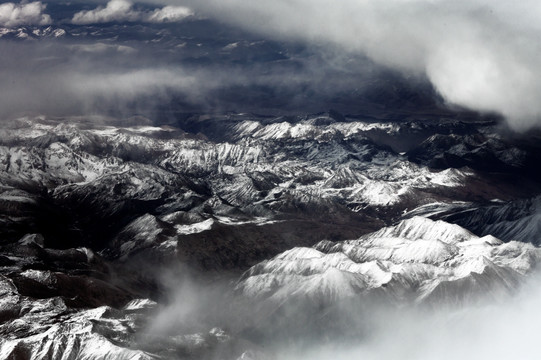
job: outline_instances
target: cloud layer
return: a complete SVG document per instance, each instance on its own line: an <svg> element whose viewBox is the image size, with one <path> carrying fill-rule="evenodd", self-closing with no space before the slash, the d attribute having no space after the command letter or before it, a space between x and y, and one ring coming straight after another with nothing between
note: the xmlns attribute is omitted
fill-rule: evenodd
<svg viewBox="0 0 541 360"><path fill-rule="evenodd" d="M47 6L38 1L38 2L23 3L17 4L11 2L0 4L0 26L9 28L24 25L47 25L52 22L51 17L47 14L44 13L46 7Z"/></svg>
<svg viewBox="0 0 541 360"><path fill-rule="evenodd" d="M88 24L115 22L135 22L137 21L155 23L172 22L179 21L193 14L191 10L187 7L170 5L150 11L138 10L134 8L133 3L127 0L110 0L105 7L100 6L92 10L86 10L78 12L72 17L72 23L81 25Z"/></svg>
<svg viewBox="0 0 541 360"><path fill-rule="evenodd" d="M406 72L426 75L435 87L448 102L481 111L497 112L505 116L515 129L521 130L541 124L541 69L538 65L541 54L541 27L536 19L541 18L541 2L529 0L511 4L507 1L472 0L391 0L387 1L371 0L343 0L338 3L325 0L276 0L272 2L258 2L243 0L199 0L191 3L195 10L273 37L334 45L346 52L364 53L378 63Z"/></svg>
<svg viewBox="0 0 541 360"><path fill-rule="evenodd" d="M260 35L262 39L292 40L294 44L308 44L307 48L318 53L319 65L315 62L302 75L302 79L292 71L283 72L275 71L268 77L264 69L254 72L256 61L244 61L234 70L208 68L203 49L213 30L206 34L200 29L201 52L192 57L193 63L203 58L197 65L201 79L189 81L199 85L196 92L201 95L200 89L253 84L280 94L284 86L292 88L302 83L311 83L308 90L328 94L330 100L343 98L343 89L350 94L358 87L365 88L367 83L351 84L369 71L356 61L350 62L351 58L366 56L375 63L420 78L426 78L448 103L483 112L496 112L506 117L511 127L520 131L541 126L541 69L538 65L541 54L541 2L529 0L510 5L504 0L388 0L342 0L338 4L325 0L275 0L267 3L244 0L185 0L182 7L172 0L154 0L156 8L135 4L128 0L110 0L107 4L75 13L69 20L76 24L127 22L165 23L179 21L194 14L228 23ZM53 22L41 2L16 4L8 3L0 5L0 26L11 27L22 25L44 25ZM169 87L173 79L180 78L183 85L185 76L191 70L173 70L177 64L168 63L164 69L156 55L146 52L144 66L135 65L138 76L144 73L162 74L168 72L176 76L158 76ZM339 69L343 73L353 74L346 87L328 76L330 69ZM227 48L225 43L223 53L233 50L248 60L249 46ZM109 51L101 44L93 45L84 43L86 51ZM118 59L100 60L99 67L110 68ZM160 54L173 57L182 53L176 48ZM80 66L70 62L75 75ZM153 77L149 77L152 89L157 84ZM334 94L328 89L332 86L339 86ZM89 81L99 87L92 74ZM89 65L79 77L91 71ZM32 80L42 78L45 74L37 74ZM114 71L115 75L124 71L120 68ZM294 54L290 65L297 61ZM212 41L221 41L220 36Z"/></svg>
<svg viewBox="0 0 541 360"><path fill-rule="evenodd" d="M337 302L331 307L318 312L313 298L306 298L306 303L293 305L289 308L282 302L282 308L268 313L257 303L245 301L234 294L229 281L207 282L190 275L189 268L181 272L163 271L163 285L169 290L170 302L158 312L140 337L143 341L156 335L173 334L190 334L207 331L212 327L218 326L240 336L256 339L260 348L274 359L289 360L311 359L318 360L347 360L351 359L378 360L408 359L413 360L454 360L458 359L477 360L510 359L533 360L538 358L539 310L539 301L541 297L541 274L535 273L511 295L491 296L459 304L441 302L434 307L408 304L398 307L379 301L374 302L362 297L351 301ZM325 319L319 326L308 326L311 320L318 325L317 318ZM218 353L210 359L223 359L223 353ZM273 321L273 315L265 316L272 313L281 320ZM305 323L298 323L298 319L304 319ZM250 346L249 342L244 342L243 346ZM302 329L299 333L292 329Z"/></svg>
<svg viewBox="0 0 541 360"><path fill-rule="evenodd" d="M435 359L448 360L465 359L469 360L518 359L532 360L537 358L538 352L537 342L539 310L538 303L541 296L541 285L537 274L516 296L496 302L468 305L460 309L435 309L430 311L402 309L391 309L377 313L368 338L349 344L338 343L318 344L309 349L282 348L278 350L278 358L286 360L295 360L308 358L316 360L344 360L351 359L384 360L398 359L427 360Z"/></svg>

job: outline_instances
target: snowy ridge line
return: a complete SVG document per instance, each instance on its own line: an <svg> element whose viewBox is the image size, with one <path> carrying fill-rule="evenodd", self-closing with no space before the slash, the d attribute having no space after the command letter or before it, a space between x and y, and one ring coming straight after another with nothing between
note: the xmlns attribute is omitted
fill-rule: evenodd
<svg viewBox="0 0 541 360"><path fill-rule="evenodd" d="M280 303L288 299L303 298L325 299L331 302L365 294L378 290L393 301L400 303L408 299L416 302L445 301L443 287L455 287L456 291L466 291L465 297L474 297L480 295L478 291L489 288L489 296L502 292L512 292L523 277L531 272L541 259L541 249L530 244L515 242L505 243L491 236L478 237L459 226L419 217L415 217L354 240L339 242L322 241L312 248L294 248L249 269L237 285L237 290L245 295L272 303ZM464 288L464 281L475 281L478 285Z"/></svg>
<svg viewBox="0 0 541 360"><path fill-rule="evenodd" d="M375 148L370 141L347 140L349 133L340 135L344 140L336 141L331 138L310 139L320 132L333 131L340 127L355 128L361 132L365 125L371 128L376 124L350 123L336 123L315 126L306 121L306 127L312 129L305 143L289 142L279 147L275 143L282 135L277 138L272 132L258 138L247 133L237 134L243 138L233 143L214 143L210 141L190 138L179 130L166 140L159 137L160 132L172 133L172 129L147 126L116 128L111 126L91 128L87 125L47 123L43 120L22 119L20 127L2 130L3 141L22 141L18 147L0 147L0 168L15 181L23 177L48 186L74 185L84 186L90 182L106 181L108 175L137 171L138 167L153 168L172 177L179 173L192 177L200 177L205 174L211 186L225 199L237 199L238 206L254 203L263 190L249 184L255 182L254 174L273 174L272 189L264 189L269 194L282 193L302 197L320 193L322 197L343 198L348 203L376 206L392 206L420 190L444 187L460 187L473 173L463 169L448 169L436 172L410 162L403 157L388 150ZM278 123L265 126L259 130L287 128L291 136L291 129L303 124ZM254 126L254 121L248 120L239 123L233 127L251 131L263 125ZM237 186L224 186L223 174L238 177ZM41 145L36 148L21 145L34 142ZM274 202L274 199L263 195L263 202ZM299 183L296 179L315 179Z"/></svg>

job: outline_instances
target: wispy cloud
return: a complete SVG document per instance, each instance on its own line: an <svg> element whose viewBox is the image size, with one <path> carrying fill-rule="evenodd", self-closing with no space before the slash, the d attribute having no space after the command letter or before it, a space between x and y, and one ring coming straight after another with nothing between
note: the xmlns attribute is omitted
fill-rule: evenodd
<svg viewBox="0 0 541 360"><path fill-rule="evenodd" d="M107 3L105 7L100 6L92 10L84 10L76 13L72 19L72 23L81 25L88 24L115 22L135 22L137 21L155 23L172 22L179 21L194 14L188 7L170 5L150 11L145 11L134 8L133 3L127 0L112 0Z"/></svg>
<svg viewBox="0 0 541 360"><path fill-rule="evenodd" d="M268 313L259 301L246 299L234 294L228 281L208 283L195 280L186 270L181 277L175 272L164 271L163 284L171 293L171 302L157 313L142 334L142 339L157 335L170 334L188 334L207 330L217 325L235 334L258 334L259 348L272 354L271 358L287 360L311 359L320 360L344 360L355 359L378 360L405 359L418 360L448 360L465 359L469 360L518 359L532 360L538 358L539 302L541 295L540 273L534 274L518 288L515 294L495 298L488 296L457 303L452 299L443 300L435 306L404 304L398 307L385 302L384 298L370 299L361 295L348 301L334 301L331 306L317 309L313 298L296 297L296 302L281 302ZM249 342L243 341L244 346L250 347Z"/></svg>
<svg viewBox="0 0 541 360"><path fill-rule="evenodd" d="M77 25L108 22L138 22L155 23L179 21L194 14L243 28L267 38L292 41L312 45L306 48L318 52L319 63L306 64L307 58L303 58L302 70L280 69L278 65L249 60L250 46L240 47L231 57L240 56L233 71L227 68L233 64L215 61L226 52L215 53L202 46L199 53L194 51L191 60L202 59L196 67L199 71L195 88L180 86L187 95L191 92L201 95L204 89L226 88L232 86L256 85L260 93L283 94L285 88L306 89L307 97L298 96L298 105L311 99L310 92L320 93L322 106L333 107L325 99L339 100L369 86L367 81L363 82L363 74L370 73L361 62L349 60L366 56L377 64L428 80L447 102L483 112L496 112L504 115L514 129L524 131L535 126L541 126L541 68L537 65L541 55L541 26L537 20L541 15L541 6L537 1L527 0L511 5L502 0L391 0L387 1L365 0L343 0L338 4L323 0L276 0L266 3L244 0L185 0L182 7L170 0L154 0L155 6L138 5L128 0L111 0L107 4L76 13L70 20ZM184 67L177 62L183 54L170 55L167 61L156 58L155 48L144 50L145 45L134 40L128 44L81 44L72 48L68 71L61 72L62 63L51 65L50 73L57 71L65 78L80 71L78 79L87 75L97 89L96 77L92 69L100 69L114 77L125 72L169 72L177 76L139 77L149 80L141 83L140 89L156 88L159 79L168 88L183 84L186 71L170 70ZM12 3L0 4L0 25L11 26L24 23L43 24L51 22L51 17L45 14L45 6L39 2L16 5ZM113 58L95 59L93 66L82 67L75 63L74 53L101 53ZM35 82L48 76L40 72L30 79L28 70L21 69L20 77ZM139 53L139 57L121 58L117 53ZM338 71L351 77L336 79L331 75ZM176 50L162 51L160 57L167 57ZM125 91L130 94L135 91L126 86ZM56 76L51 75L51 81L57 83ZM112 86L119 95L122 89ZM212 93L202 99L213 99ZM297 58L287 64L299 63ZM276 66L268 71L262 67ZM222 95L228 97L228 92L223 90ZM181 82L170 81L180 77ZM14 62L15 69L22 66ZM253 92L243 91L247 96Z"/></svg>
<svg viewBox="0 0 541 360"><path fill-rule="evenodd" d="M31 2L29 3L23 2L19 4L10 2L6 3L0 4L0 26L5 27L15 27L23 25L46 25L52 22L50 15L44 13L46 5L40 2Z"/></svg>
<svg viewBox="0 0 541 360"><path fill-rule="evenodd" d="M155 106L162 107L174 98L177 111L198 111L313 112L321 111L334 107L326 100L341 92L347 93L345 102L351 101L351 91L363 91L371 83L358 74L368 72L373 67L369 64L361 71L360 60L356 63L358 73L350 73L342 68L346 63L352 65L352 60L329 64L312 53L310 57L299 57L292 61L245 61L234 54L225 54L222 44L198 47L199 39L192 39L190 44L182 47L158 42L90 42L85 38L79 43L76 38L65 41L0 42L0 67L5 70L0 73L0 89L3 95L0 99L0 118L13 116L27 111L50 115L85 114L111 110L119 113L153 111ZM240 54L274 55L277 50L260 49L252 51L252 44L239 45ZM203 50L206 57L201 64L194 65L193 58L201 55Z"/></svg>
<svg viewBox="0 0 541 360"><path fill-rule="evenodd" d="M194 14L189 8L180 6L173 6L169 5L164 7L160 9L157 9L143 16L146 21L155 23L172 22L179 21Z"/></svg>
<svg viewBox="0 0 541 360"><path fill-rule="evenodd" d="M444 360L467 359L486 360L515 358L520 359L536 359L538 355L536 335L539 327L536 321L539 313L538 305L541 289L538 275L521 289L520 293L513 297L490 303L468 304L459 309L447 309L443 307L431 310L389 309L385 311L375 311L375 318L368 331L368 337L349 344L339 343L318 344L308 349L302 349L284 346L278 350L278 358L286 360L295 360L308 358L318 360L334 359L339 360L353 359L382 360L406 358L413 360L422 360L439 359ZM347 311L352 317L358 314Z"/></svg>

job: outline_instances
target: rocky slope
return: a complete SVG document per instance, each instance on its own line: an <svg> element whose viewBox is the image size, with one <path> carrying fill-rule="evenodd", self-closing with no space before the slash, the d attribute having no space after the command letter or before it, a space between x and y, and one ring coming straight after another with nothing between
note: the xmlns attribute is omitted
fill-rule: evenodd
<svg viewBox="0 0 541 360"><path fill-rule="evenodd" d="M526 177L519 171L497 176L471 167L435 169L411 161L385 144L391 139L429 131L439 134L469 127L472 133L477 128L489 133L490 123L464 124L454 121L421 124L381 123L342 118L334 114L322 114L300 118L266 118L244 115L212 118L197 116L181 124L187 131L168 126L156 127L143 118L133 119L131 126L96 125L99 119L68 119L21 118L6 126L0 135L0 189L2 237L6 241L15 241L28 233L41 233L47 246L62 248L86 246L114 257L126 258L131 254L176 249L180 257L208 269L241 268L297 245L311 245L323 239L336 240L354 238L400 219L403 214L432 203L452 204L457 202L486 203L497 197L504 202L530 193L539 187L535 179ZM518 166L526 150L508 152L508 161ZM217 247L225 249L213 261L208 259ZM374 135L375 130L389 138L380 142ZM197 240L208 235L205 247ZM217 237L230 240L216 244ZM478 233L472 224L461 223ZM497 230L487 228L485 235ZM488 225L494 221L475 222ZM516 153L520 160L510 159ZM513 238L501 234L506 241Z"/></svg>
<svg viewBox="0 0 541 360"><path fill-rule="evenodd" d="M0 354L7 359L178 359L213 359L217 356L230 359L265 359L272 355L261 351L266 346L290 336L333 339L336 335L361 336L369 324L358 324L384 303L393 308L414 305L420 307L461 306L474 300L497 301L516 292L541 259L541 250L533 245L514 241L506 243L491 236L478 237L457 225L415 217L352 240L336 242L322 241L312 247L296 247L252 267L240 278L232 294L207 293L191 288L184 289L182 300L176 299L169 308L148 299L141 298L136 292L142 285L130 287L127 273L112 273L105 260L88 249L54 250L43 247L43 239L38 236L27 236L14 246L2 248L4 266L0 275L0 335ZM210 302L214 307L197 307L189 298L193 296L200 302ZM220 321L229 327L227 331L209 325ZM205 296L218 297L214 300L203 300ZM112 280L121 274L123 279ZM172 326L178 320L180 327Z"/></svg>
<svg viewBox="0 0 541 360"><path fill-rule="evenodd" d="M236 285L236 292L256 309L250 320L248 333L268 339L277 338L283 342L292 337L297 339L326 341L330 338L355 339L370 336L374 314L388 313L390 309L403 308L406 313L413 307L428 313L434 310L463 308L467 304L496 303L517 293L521 285L536 268L541 258L541 250L533 245L514 241L506 243L492 236L477 237L459 226L419 217L415 217L356 239L340 242L323 241L310 248L302 247L294 248L250 268ZM388 314L391 330L394 319Z"/></svg>
<svg viewBox="0 0 541 360"><path fill-rule="evenodd" d="M10 211L2 216L5 226L3 232L17 238L24 235L13 218L32 218L23 230L44 233L47 242L55 242L56 246L91 245L97 249L107 245L125 225L148 213L156 217L164 217L179 211L189 213L179 224L173 215L160 224L172 234L176 233L175 226L182 226L213 219L220 223L220 217L227 217L227 225L260 219L310 222L315 226L321 222L327 223L331 232L324 237L345 238L377 228L407 207L445 196L454 196L475 174L466 169L452 169L435 172L428 168L413 163L386 147L375 143L363 134L368 129L388 126L359 122L335 123L328 117L315 117L297 124L276 120L269 124L254 119L236 123L230 128L227 141L216 142L167 127L138 126L124 128L107 126L90 127L86 124L40 119L20 119L2 134L1 158L3 191L1 197ZM59 221L67 223L63 230L47 228L47 215L52 213ZM103 226L95 227L104 219L110 219ZM395 131L391 125L386 131Z"/></svg>
<svg viewBox="0 0 541 360"><path fill-rule="evenodd" d="M492 234L505 241L517 240L534 244L539 245L541 240L539 236L540 230L540 197L535 197L506 202L497 199L485 204L476 204L466 203L459 206L451 206L436 212L432 217L455 223L467 228L481 236ZM425 212L422 207L413 212L418 213Z"/></svg>
<svg viewBox="0 0 541 360"><path fill-rule="evenodd" d="M0 133L0 352L5 359L33 358L119 358L134 359L213 358L217 353L229 358L261 358L261 348L268 340L300 335L308 329L320 329L322 336L347 333L350 311L370 311L368 304L431 306L435 304L459 304L481 298L496 298L514 292L535 268L540 256L537 244L537 200L519 199L540 189L536 176L522 170L531 148L512 151L517 145L498 140L497 152L493 141L478 141L475 146L494 152L502 162L514 165L491 173L477 163L485 160L467 155L467 167L428 164L419 153L433 138L457 132L480 133L491 139L503 139L490 122L431 121L415 122L377 122L330 113L299 117L264 117L246 114L189 117L172 126L157 126L142 117L115 122L110 119L24 117L5 124ZM145 342L156 320L178 312L191 301L172 299L164 273L183 263L213 278L241 279L234 285L226 281L223 293L201 296L221 300L196 326L173 327Z"/></svg>
<svg viewBox="0 0 541 360"><path fill-rule="evenodd" d="M295 248L250 268L236 288L242 293L279 304L297 297L312 297L324 302L332 303L338 299L368 295L372 292L385 293L387 298L398 303L406 300L417 302L445 302L447 293L453 293L458 297L486 294L487 289L495 293L502 290L512 292L519 282L521 275L531 272L541 257L539 249L529 244L514 242L505 243L489 235L481 238L458 226L425 218L415 217L354 240L335 242L323 241L310 248Z"/></svg>

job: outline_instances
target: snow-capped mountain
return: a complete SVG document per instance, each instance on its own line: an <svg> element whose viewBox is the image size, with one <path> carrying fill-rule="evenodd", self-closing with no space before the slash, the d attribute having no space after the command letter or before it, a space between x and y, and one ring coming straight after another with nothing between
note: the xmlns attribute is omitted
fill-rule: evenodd
<svg viewBox="0 0 541 360"><path fill-rule="evenodd" d="M414 162L374 139L374 131L402 137L405 130L400 123L376 123L350 119L337 121L326 114L293 121L280 118L215 119L220 131L207 125L206 120L191 120L183 126L186 131L168 126L155 127L140 119L137 126L90 126L84 122L30 118L19 119L3 130L0 151L1 178L3 187L0 197L10 211L3 214L4 232L16 238L23 236L14 217L29 218L27 231L44 233L46 240L59 246L92 245L98 250L109 245L123 228L139 218L151 216L157 220L149 223L150 232L166 233L163 239L177 240L185 226L197 226L215 231L217 227L238 231L252 231L276 239L273 228L293 225L321 227L324 222L327 230L311 240L312 244L325 238L344 239L355 237L397 220L406 212L427 204L442 202L492 200L496 194L503 199L512 197L522 189L505 178L480 185L487 175L469 168L434 169ZM71 231L48 228L46 216L54 213ZM293 239L307 245L303 232L293 230ZM110 219L105 226L95 227L105 219ZM449 122L446 131L455 127L455 122ZM442 123L431 131L441 132ZM179 211L186 216L172 216ZM508 193L500 193L503 186Z"/></svg>
<svg viewBox="0 0 541 360"><path fill-rule="evenodd" d="M39 27L35 28L33 27L24 26L22 27L12 28L0 27L0 38L15 39L21 39L26 40L30 39L51 38L58 38L66 36L66 30L64 29L51 26L45 27Z"/></svg>
<svg viewBox="0 0 541 360"><path fill-rule="evenodd" d="M487 204L479 205L471 204L443 212L435 217L456 223L468 228L480 235L493 234L505 241L516 240L527 242L539 245L540 241L539 233L541 224L541 205L539 197L535 197L506 202L497 199Z"/></svg>
<svg viewBox="0 0 541 360"><path fill-rule="evenodd" d="M506 243L489 235L480 238L459 226L415 216L398 224L363 236L358 239L339 242L322 241L311 248L294 248L256 265L246 272L237 286L237 290L260 301L271 302L283 307L283 303L298 298L312 298L324 303L330 303L354 297L368 296L375 293L399 304L405 301L424 302L444 302L493 293L496 299L501 291L512 293L520 282L522 276L532 271L541 258L541 251L533 245L514 241ZM453 293L452 300L446 297Z"/></svg>
<svg viewBox="0 0 541 360"><path fill-rule="evenodd" d="M357 342L373 333L377 325L372 325L375 316L383 316L390 330L394 331L393 322L400 322L390 313L407 314L413 308L425 313L447 309L454 311L476 304L494 304L517 294L525 280L532 276L541 258L541 250L533 245L514 241L506 243L490 235L478 237L457 225L415 217L354 240L337 242L323 241L312 247L296 247L258 264L246 271L236 285L237 295L255 309L251 318L246 322L250 332L260 333L264 338L278 338L281 343L291 338L325 342L328 338L347 339Z"/></svg>
<svg viewBox="0 0 541 360"><path fill-rule="evenodd" d="M541 133L539 129L539 28L532 5L487 7L483 1L456 5L415 2L347 2L333 9L310 1L276 0L271 6L250 2L189 1L185 4L140 3L132 0L82 1L24 1L0 3L0 359L169 360L396 359L537 358L536 340L541 252Z"/></svg>
<svg viewBox="0 0 541 360"><path fill-rule="evenodd" d="M478 166L434 168L419 157L419 150L438 135L454 132L480 132L493 139L501 138L491 122L377 122L330 113L298 117L269 117L241 114L190 117L171 125L157 125L142 117L115 122L109 119L26 117L7 123L0 133L0 200L1 204L0 309L1 352L4 357L59 358L82 358L171 359L181 353L187 358L204 358L216 351L227 353L228 358L246 358L260 352L258 336L275 338L277 329L284 328L283 335L296 333L288 318L304 328L332 323L334 330L344 329L342 305L360 302L423 306L460 304L481 298L497 299L515 292L536 267L541 255L538 248L520 239L535 243L537 200L512 200L537 187L536 177L520 170L521 162L495 176ZM168 290L163 278L168 268L182 265L238 281L225 287L227 309L193 327L157 334L151 342L140 341L157 314L166 313ZM225 331L217 319L238 312L246 314L222 321L230 325ZM529 159L531 147L512 152ZM503 157L505 146L517 147L501 139L499 153ZM493 150L493 141L476 144Z"/></svg>

